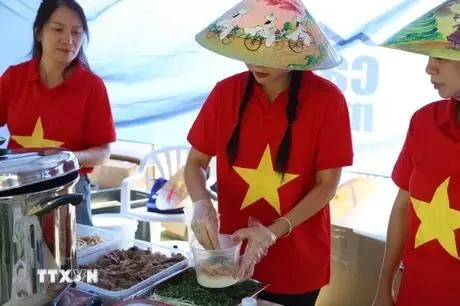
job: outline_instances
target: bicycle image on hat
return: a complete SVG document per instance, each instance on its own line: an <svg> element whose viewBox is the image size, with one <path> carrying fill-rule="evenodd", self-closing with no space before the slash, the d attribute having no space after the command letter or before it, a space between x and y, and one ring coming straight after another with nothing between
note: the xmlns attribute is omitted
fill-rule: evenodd
<svg viewBox="0 0 460 306"><path fill-rule="evenodd" d="M258 57L259 52L270 54L277 57L292 58L291 63L295 67L301 67L299 65L313 65L321 61L321 57L323 45L321 36L313 25L314 21L309 14L301 10L291 11L290 16L286 16L286 12L280 11L256 11L247 6L242 6L229 14L211 23L203 34L206 41L217 49L225 49L232 53L238 53L237 49L245 52L247 57ZM300 60L301 58L302 62L295 62Z"/></svg>

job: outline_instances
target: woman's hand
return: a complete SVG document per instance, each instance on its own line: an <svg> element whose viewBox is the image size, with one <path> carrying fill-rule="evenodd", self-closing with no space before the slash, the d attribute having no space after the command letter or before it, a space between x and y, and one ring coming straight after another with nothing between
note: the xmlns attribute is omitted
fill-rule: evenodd
<svg viewBox="0 0 460 306"><path fill-rule="evenodd" d="M104 164L110 157L110 144L106 144L104 145L98 146L79 151L75 151L73 152L77 158L78 161L81 167L95 167Z"/></svg>
<svg viewBox="0 0 460 306"><path fill-rule="evenodd" d="M204 201L198 201L193 204L193 215L191 221L191 227L194 233L197 240L205 249L210 250L214 250L220 248L218 237L219 227L219 222L217 213L212 204L210 200Z"/></svg>
<svg viewBox="0 0 460 306"><path fill-rule="evenodd" d="M249 227L238 230L233 235L233 239L247 240L247 244L245 253L237 271L234 277L239 280L249 279L253 274L255 265L267 254L268 250L276 241L276 236L272 231L257 221L251 218L248 223Z"/></svg>
<svg viewBox="0 0 460 306"><path fill-rule="evenodd" d="M385 294L381 293L377 293L377 294L373 301L372 306L394 306L395 304L392 296L391 293Z"/></svg>
<svg viewBox="0 0 460 306"><path fill-rule="evenodd" d="M38 155L43 156L49 156L53 155L58 154L64 151L66 149L57 147L55 148L45 148L41 149Z"/></svg>

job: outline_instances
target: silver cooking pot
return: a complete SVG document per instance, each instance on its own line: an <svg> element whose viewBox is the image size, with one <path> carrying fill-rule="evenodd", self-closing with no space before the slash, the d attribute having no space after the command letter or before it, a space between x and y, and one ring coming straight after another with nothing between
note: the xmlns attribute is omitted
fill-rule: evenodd
<svg viewBox="0 0 460 306"><path fill-rule="evenodd" d="M48 274L39 275L50 269L67 270L76 268L76 255L75 208L83 199L82 195L74 194L74 187L79 177L79 165L74 154L70 152L53 150L33 151L10 151L0 148L0 305L43 305L48 303L62 291L69 284L65 282L59 283L61 279L57 274L56 281L52 281Z"/></svg>

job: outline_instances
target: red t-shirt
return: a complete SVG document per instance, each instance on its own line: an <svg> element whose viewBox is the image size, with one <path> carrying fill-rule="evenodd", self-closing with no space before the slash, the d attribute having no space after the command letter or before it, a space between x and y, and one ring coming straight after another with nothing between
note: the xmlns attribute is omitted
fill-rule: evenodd
<svg viewBox="0 0 460 306"><path fill-rule="evenodd" d="M40 79L39 70L39 59L34 59L8 68L0 79L0 126L7 125L11 135L8 148L28 148L61 147L73 151L77 151L114 142L116 138L115 130L109 101L106 89L102 80L79 63L75 67L70 77L61 84L49 90ZM91 168L83 168L80 173L84 174L90 172Z"/></svg>
<svg viewBox="0 0 460 306"><path fill-rule="evenodd" d="M226 152L226 147L237 121L238 111L249 73L245 72L233 76L218 83L213 90L202 108L188 135L188 140L195 149L211 156L217 156L217 174L219 193L218 207L221 218L221 232L231 234L241 228L247 227L249 216L254 217L267 226L293 208L315 185L316 171L352 165L352 150L350 126L347 105L342 94L332 83L310 72L304 72L299 95L298 116L292 126L292 143L285 181L280 184L280 176L272 170L278 148L287 126L286 107L288 100L288 90L281 93L272 104L257 82L241 121L241 129L238 154L233 168L229 164ZM255 278L264 283L270 283L269 291L274 293L291 294L298 294L321 288L329 282L331 242L329 206L325 207L307 221L295 228L290 236L279 240L270 248L268 253L256 267Z"/></svg>
<svg viewBox="0 0 460 306"><path fill-rule="evenodd" d="M444 100L427 105L416 112L412 117L406 140L392 175L393 180L400 188L409 192L411 198L409 208L408 236L403 256L404 272L396 306L456 306L460 305L460 145L460 128L456 119L456 102L452 100Z"/></svg>

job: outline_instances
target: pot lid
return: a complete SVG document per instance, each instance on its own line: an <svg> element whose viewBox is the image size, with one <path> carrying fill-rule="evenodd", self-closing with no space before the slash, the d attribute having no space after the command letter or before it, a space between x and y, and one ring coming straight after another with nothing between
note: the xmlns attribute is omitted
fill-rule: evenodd
<svg viewBox="0 0 460 306"><path fill-rule="evenodd" d="M52 149L28 150L23 149L15 150L0 150L0 192L12 189L23 187L61 177L79 170L79 165L76 156L71 152L53 148Z"/></svg>

